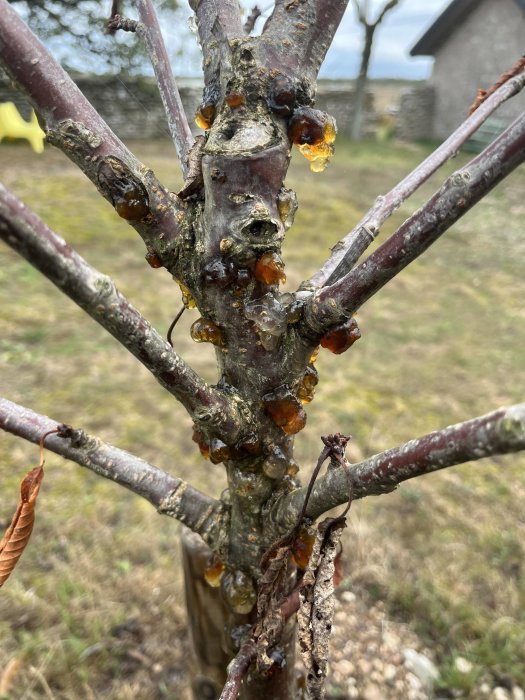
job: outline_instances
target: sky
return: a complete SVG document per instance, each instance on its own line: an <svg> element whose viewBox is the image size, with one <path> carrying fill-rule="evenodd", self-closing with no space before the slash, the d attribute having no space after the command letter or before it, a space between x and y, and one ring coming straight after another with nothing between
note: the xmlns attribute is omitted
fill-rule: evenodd
<svg viewBox="0 0 525 700"><path fill-rule="evenodd" d="M388 13L376 32L369 73L370 77L378 77L421 79L429 77L432 66L432 59L424 57L410 57L409 52L412 47L450 2L450 0L400 0L400 4ZM351 1L325 60L320 77L331 78L356 77L359 68L360 52L363 41L363 30L357 21ZM370 16L374 19L387 0L370 0L371 9Z"/></svg>
<svg viewBox="0 0 525 700"><path fill-rule="evenodd" d="M432 67L432 59L425 57L410 57L409 52L412 47L439 15L451 0L400 0L399 5L389 12L376 32L369 72L371 78L389 78L422 79L429 77ZM349 5L320 72L320 78L352 78L357 75L363 39L363 27L358 23L352 0L349 0ZM173 62L175 74L179 76L201 77L200 49L192 33L190 20L192 13L186 0L180 0L180 7L177 11L177 18L171 27L163 27L166 41L174 58ZM77 45L66 42L61 37L46 41L53 54L60 60L65 60L70 67L82 72L104 72L103 68L95 55L84 55ZM247 14L256 2L269 16L273 4L272 0L240 0ZM369 0L369 16L374 19L387 0ZM110 0L93 0L100 7L101 17L107 17ZM120 40L134 41L133 37L121 35ZM148 73L152 70L146 64L144 73ZM255 28L263 25L260 19Z"/></svg>
<svg viewBox="0 0 525 700"><path fill-rule="evenodd" d="M399 5L388 13L376 32L369 73L370 77L417 79L424 79L430 76L432 66L432 59L423 57L410 57L409 52L412 47L448 4L452 0L400 0ZM321 78L351 78L357 75L363 38L363 29L357 21L355 10L351 1L333 41L320 74ZM194 44L178 61L178 75L199 75L198 60ZM369 0L370 16L373 20L387 0ZM261 10L272 6L271 0L256 0ZM240 0L247 13L254 4L255 0ZM185 15L185 22L190 15L186 8L181 8L181 15Z"/></svg>

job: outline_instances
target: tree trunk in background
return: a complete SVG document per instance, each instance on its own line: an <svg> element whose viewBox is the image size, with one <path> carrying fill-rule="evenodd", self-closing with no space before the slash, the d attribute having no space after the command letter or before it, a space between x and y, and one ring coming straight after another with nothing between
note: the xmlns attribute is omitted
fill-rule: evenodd
<svg viewBox="0 0 525 700"><path fill-rule="evenodd" d="M358 142L362 137L362 129L363 113L365 105L366 87L368 79L368 71L373 41L374 33L377 25L365 25L365 42L361 58L360 69L355 88L353 116L351 130L351 139Z"/></svg>
<svg viewBox="0 0 525 700"><path fill-rule="evenodd" d="M191 661L192 690L195 700L210 700L219 696L226 679L226 668L231 656L223 650L223 632L228 611L220 595L220 589L209 586L203 576L212 552L197 534L184 528L181 538L187 617L194 652Z"/></svg>

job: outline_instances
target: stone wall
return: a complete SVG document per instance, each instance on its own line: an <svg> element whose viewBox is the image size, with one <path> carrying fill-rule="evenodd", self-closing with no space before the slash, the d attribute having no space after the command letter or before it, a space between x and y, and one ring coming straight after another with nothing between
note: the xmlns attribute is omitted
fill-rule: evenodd
<svg viewBox="0 0 525 700"><path fill-rule="evenodd" d="M74 79L82 91L118 136L124 139L128 138L152 139L169 137L166 121L154 78L130 78L122 79L111 76L78 76ZM351 119L353 81L319 81L317 102L316 106L334 116L341 134L348 133ZM202 86L198 80L186 79L179 79L178 83L182 101L192 127L194 128L193 116L202 98ZM22 95L0 76L0 102L12 101L16 104L21 114L27 119L30 112L29 104ZM368 93L366 104L365 123L372 126L375 121L372 93Z"/></svg>
<svg viewBox="0 0 525 700"><path fill-rule="evenodd" d="M396 116L396 126L395 133L396 137L406 141L413 141L433 139L433 121L435 106L435 90L433 86L427 84L423 84L411 88L407 88L402 91L400 97L398 110Z"/></svg>

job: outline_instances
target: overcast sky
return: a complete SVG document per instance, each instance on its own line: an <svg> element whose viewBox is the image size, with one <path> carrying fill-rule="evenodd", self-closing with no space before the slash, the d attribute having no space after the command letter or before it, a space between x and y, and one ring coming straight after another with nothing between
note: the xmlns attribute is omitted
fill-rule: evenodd
<svg viewBox="0 0 525 700"><path fill-rule="evenodd" d="M371 77L380 77L425 78L429 76L432 65L432 59L421 57L410 57L409 52L412 47L448 4L451 0L400 0L400 5L390 11L376 32L369 73ZM350 1L348 9L337 32L333 43L328 53L320 75L324 77L354 77L358 71L361 47L363 40L363 31L357 21L355 12ZM383 7L386 0L370 0L372 18L377 17L377 9Z"/></svg>
<svg viewBox="0 0 525 700"><path fill-rule="evenodd" d="M400 0L399 6L389 12L376 32L369 73L371 77L381 77L423 79L430 75L433 59L421 57L410 57L409 52L412 47L448 4L452 0ZM355 11L351 1L321 70L320 76L326 78L343 78L357 76L364 31L357 21ZM197 75L196 69L197 61L195 54L191 51L193 58L182 58L179 72L188 75ZM377 12L388 0L370 0L370 17L375 20ZM263 9L272 7L271 0L257 0L257 4ZM241 0L241 4L249 10L254 4L256 0Z"/></svg>
<svg viewBox="0 0 525 700"><path fill-rule="evenodd" d="M400 0L399 6L390 11L376 32L369 73L371 77L426 79L430 74L433 60L429 58L408 56L410 49L435 20L451 0ZM353 5L351 1L321 70L320 76L326 78L351 78L357 75L363 40L363 29L357 21ZM181 0L176 21L163 29L169 47L180 52L173 60L174 72L181 76L201 76L201 56L196 40L192 37L188 21L192 13L186 0ZM69 65L82 72L101 72L96 55L85 55L77 45L72 46L61 37L47 42L54 54L60 59L66 59ZM256 2L267 15L271 13L272 0L240 0L247 13ZM387 0L369 0L370 16L374 19ZM99 1L103 18L107 16L107 6L110 0ZM134 37L128 36L120 38L133 41ZM150 72L150 66L144 65L145 72ZM257 26L262 26L261 19Z"/></svg>

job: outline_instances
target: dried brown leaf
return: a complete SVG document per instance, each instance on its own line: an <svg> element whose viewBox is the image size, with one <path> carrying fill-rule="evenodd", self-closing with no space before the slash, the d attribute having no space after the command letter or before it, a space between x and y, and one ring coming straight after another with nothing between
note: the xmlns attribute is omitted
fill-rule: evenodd
<svg viewBox="0 0 525 700"><path fill-rule="evenodd" d="M16 511L6 532L0 543L0 587L4 584L12 572L28 543L34 525L36 500L41 486L44 474L43 467L39 465L26 475L21 484L20 496Z"/></svg>
<svg viewBox="0 0 525 700"><path fill-rule="evenodd" d="M308 566L303 577L303 585L300 591L300 605L297 617L299 632L298 636L301 654L307 672L306 683L307 697L312 700L322 700L325 696L324 683L329 655L329 640L332 627L335 603L334 588L335 563L338 553L342 532L346 524L345 517L327 518L319 524L316 539Z"/></svg>
<svg viewBox="0 0 525 700"><path fill-rule="evenodd" d="M290 560L290 552L291 544L284 543L272 550L272 557L265 557L265 567L258 585L257 616L258 623L255 633L255 637L257 641L257 667L260 672L267 670L274 664L267 652L273 648L281 636L285 621L281 606L290 588L292 568Z"/></svg>

